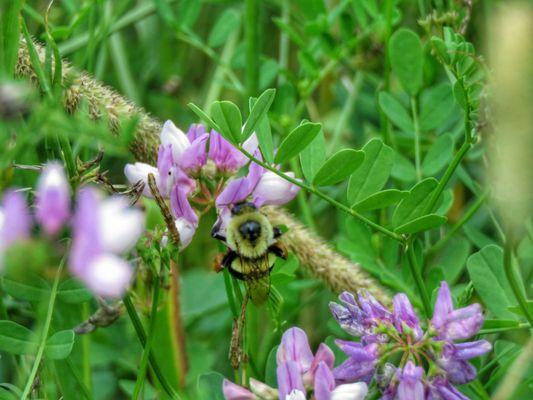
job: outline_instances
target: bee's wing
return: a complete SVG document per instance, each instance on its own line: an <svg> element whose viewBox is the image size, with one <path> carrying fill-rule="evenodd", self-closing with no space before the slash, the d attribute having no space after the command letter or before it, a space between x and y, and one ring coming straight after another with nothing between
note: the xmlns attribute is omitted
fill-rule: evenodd
<svg viewBox="0 0 533 400"><path fill-rule="evenodd" d="M265 256L258 259L253 262L249 263L250 270L249 274L245 279L245 284L252 301L255 305L261 305L267 301L270 291L271 280L270 279L270 269L271 267L268 252Z"/></svg>

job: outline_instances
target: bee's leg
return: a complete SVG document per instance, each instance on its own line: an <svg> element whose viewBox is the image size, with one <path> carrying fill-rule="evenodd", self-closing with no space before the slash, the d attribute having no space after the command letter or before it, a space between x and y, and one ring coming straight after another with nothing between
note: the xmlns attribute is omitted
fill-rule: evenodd
<svg viewBox="0 0 533 400"><path fill-rule="evenodd" d="M276 226L273 226L273 235L274 239L276 239L280 237L283 233L280 227Z"/></svg>
<svg viewBox="0 0 533 400"><path fill-rule="evenodd" d="M231 250L230 250L224 254L218 254L214 260L213 263L213 268L216 272L220 272L221 271L225 268L232 272L231 265L231 264L236 257L237 257L237 253Z"/></svg>
<svg viewBox="0 0 533 400"><path fill-rule="evenodd" d="M286 260L288 256L288 252L287 249L282 243L276 242L268 248L268 251L281 258L285 260Z"/></svg>

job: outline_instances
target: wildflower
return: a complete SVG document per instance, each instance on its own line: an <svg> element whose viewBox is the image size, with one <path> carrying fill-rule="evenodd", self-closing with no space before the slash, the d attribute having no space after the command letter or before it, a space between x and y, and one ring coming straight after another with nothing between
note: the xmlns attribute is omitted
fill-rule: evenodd
<svg viewBox="0 0 533 400"><path fill-rule="evenodd" d="M416 400L431 399L467 399L451 385L468 383L476 377L476 370L467 360L480 356L491 350L491 344L485 340L470 342L455 343L455 340L467 339L478 332L483 322L483 316L479 305L475 304L459 309L454 309L450 291L446 282L442 282L438 294L433 316L426 332L423 331L419 319L405 293L394 296L392 312L379 303L367 292L359 292L357 300L349 292L342 293L339 298L343 304L331 303L330 307L334 317L345 331L361 338L360 342L336 341L337 345L348 355L348 359L332 371L337 381L346 382L362 379L368 383L374 378L383 394L382 399ZM403 353L399 366L391 365L392 356L398 352Z"/></svg>
<svg viewBox="0 0 533 400"><path fill-rule="evenodd" d="M127 201L120 197L112 197L102 200L95 188L85 188L79 191L77 198L77 205L74 217L73 240L69 263L72 273L86 284L92 291L101 296L115 298L120 297L128 287L132 274L131 266L119 256L134 246L144 229L144 217L142 212L129 207Z"/></svg>
<svg viewBox="0 0 533 400"><path fill-rule="evenodd" d="M52 162L45 166L38 181L36 197L36 218L46 233L50 235L55 235L67 221L70 215L70 198L69 185L62 165L56 162Z"/></svg>
<svg viewBox="0 0 533 400"><path fill-rule="evenodd" d="M228 175L234 174L238 170L243 167L248 163L248 158L226 140L216 131L212 130L209 137L209 144L208 159L213 161L218 171L223 174ZM258 147L258 141L255 133L243 143L243 148L251 154L255 153Z"/></svg>
<svg viewBox="0 0 533 400"><path fill-rule="evenodd" d="M292 200L299 191L299 187L291 183L271 172L266 170L256 163L252 162L250 165L248 174L244 177L238 178L230 181L216 199L216 204L219 216L212 231L223 233L228 222L231 216L230 209L232 205L250 198L257 208L267 205L282 205ZM287 175L294 177L293 173L289 172Z"/></svg>
<svg viewBox="0 0 533 400"><path fill-rule="evenodd" d="M14 191L9 191L4 194L2 205L0 207L0 272L3 268L4 261L4 252L14 243L18 241L28 239L31 227L31 218L24 197L20 192Z"/></svg>
<svg viewBox="0 0 533 400"><path fill-rule="evenodd" d="M189 245L198 226L198 216L190 204L187 197L187 193L181 186L177 185L173 189L170 197L171 211L175 219L175 224L180 236L180 247L184 248Z"/></svg>
<svg viewBox="0 0 533 400"><path fill-rule="evenodd" d="M250 380L250 390L241 387L224 379L223 388L224 395L227 400L267 399L294 400L304 400L312 398L319 400L356 400L363 399L367 393L367 386L364 382L336 385L332 370L334 361L334 355L327 345L321 344L314 356L310 348L307 337L304 331L295 327L287 330L283 335L282 340L277 352L277 368L276 372L278 388L274 389L265 384L254 380Z"/></svg>
<svg viewBox="0 0 533 400"><path fill-rule="evenodd" d="M189 177L188 173L199 170L205 163L207 157L206 152L207 134L199 135L191 142L187 136L170 121L166 121L160 134L161 145L158 152L157 168L148 164L137 162L133 164L127 164L124 169L124 174L130 183L134 184L140 181L144 183L143 195L147 197L153 197L150 189L148 185L148 175L153 174L159 191L163 197L168 198L173 187L177 184L185 186L189 194L195 189L196 185L195 181Z"/></svg>

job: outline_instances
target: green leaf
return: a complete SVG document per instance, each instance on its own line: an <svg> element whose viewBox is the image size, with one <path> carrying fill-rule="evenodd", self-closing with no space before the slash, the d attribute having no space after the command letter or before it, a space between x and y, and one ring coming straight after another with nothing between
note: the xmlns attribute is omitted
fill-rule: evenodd
<svg viewBox="0 0 533 400"><path fill-rule="evenodd" d="M262 117L257 126L256 132L260 150L266 162L270 163L270 164L274 162L274 146L272 134L271 129L270 122L267 116Z"/></svg>
<svg viewBox="0 0 533 400"><path fill-rule="evenodd" d="M91 300L93 296L91 292L80 282L75 279L67 279L59 285L58 291L57 295L58 299L66 303L75 304L86 302Z"/></svg>
<svg viewBox="0 0 533 400"><path fill-rule="evenodd" d="M386 145L379 139L372 139L362 149L365 155L363 163L350 178L347 191L347 196L349 204L354 204L361 201L382 188L388 179L394 159L394 153L392 149Z"/></svg>
<svg viewBox="0 0 533 400"><path fill-rule="evenodd" d="M514 328L519 326L519 322L515 320L511 320L491 319L486 319L483 324L482 329L485 330L489 330L505 328Z"/></svg>
<svg viewBox="0 0 533 400"><path fill-rule="evenodd" d="M6 293L15 298L20 300L31 301L42 301L48 299L51 288L47 281L37 275L29 273L26 277L17 277L20 279L12 279L11 277L7 276L2 279L2 286Z"/></svg>
<svg viewBox="0 0 533 400"><path fill-rule="evenodd" d="M236 105L229 101L215 101L211 107L211 116L220 129L220 134L231 143L237 144L241 141L242 117L240 111Z"/></svg>
<svg viewBox="0 0 533 400"><path fill-rule="evenodd" d="M350 149L344 149L337 152L322 165L314 177L313 184L317 186L327 186L336 184L348 178L362 163L365 157L364 152Z"/></svg>
<svg viewBox="0 0 533 400"><path fill-rule="evenodd" d="M268 111L274 99L276 91L275 89L267 89L262 93L254 104L250 112L250 114L245 124L243 131L241 140L244 141L255 131L257 126L259 122L262 118L266 117Z"/></svg>
<svg viewBox="0 0 533 400"><path fill-rule="evenodd" d="M423 83L423 49L418 35L409 29L401 28L392 35L389 42L389 53L392 70L406 91L412 96L416 95L421 88Z"/></svg>
<svg viewBox="0 0 533 400"><path fill-rule="evenodd" d="M420 100L420 127L423 132L429 131L438 128L447 121L450 116L454 111L454 101L451 86L447 83L442 83L422 92L423 93Z"/></svg>
<svg viewBox="0 0 533 400"><path fill-rule="evenodd" d="M453 140L451 134L445 134L437 138L437 139L430 148L424 158L421 167L425 176L431 176L436 174L449 163L453 155Z"/></svg>
<svg viewBox="0 0 533 400"><path fill-rule="evenodd" d="M218 132L220 132L220 128L205 112L193 103L188 103L188 107L195 113L200 120L202 120L209 125L209 127L213 128L214 129Z"/></svg>
<svg viewBox="0 0 533 400"><path fill-rule="evenodd" d="M285 138L280 145L274 160L277 163L281 163L290 159L298 154L312 142L321 130L321 124L316 123L304 122L289 133Z"/></svg>
<svg viewBox="0 0 533 400"><path fill-rule="evenodd" d="M19 393L18 396L14 394L14 393L3 387L0 387L0 400L16 400L21 398L22 392Z"/></svg>
<svg viewBox="0 0 533 400"><path fill-rule="evenodd" d="M437 227L443 224L447 221L446 217L435 214L429 214L414 219L398 227L393 230L397 233L402 234L409 234L432 229Z"/></svg>
<svg viewBox="0 0 533 400"><path fill-rule="evenodd" d="M395 227L399 227L422 216L421 214L426 205L430 201L430 196L433 191L437 187L438 183L434 178L427 178L414 186L406 197L399 203L394 212L392 218L392 225Z"/></svg>
<svg viewBox="0 0 533 400"><path fill-rule="evenodd" d="M225 43L228 39L232 32L239 28L240 24L240 14L236 9L230 8L221 13L214 25L209 35L208 40L208 45L214 48L218 47Z"/></svg>
<svg viewBox="0 0 533 400"><path fill-rule="evenodd" d="M444 273L445 279L449 284L454 284L462 274L463 271L466 266L466 262L471 250L471 245L469 241L461 237L453 237L446 245L443 249L439 251L431 261L430 268L441 267Z"/></svg>
<svg viewBox="0 0 533 400"><path fill-rule="evenodd" d="M67 358L70 354L72 350L74 343L75 338L75 334L73 330L65 330L57 332L47 339L45 347L45 353L47 357L51 359L58 360Z"/></svg>
<svg viewBox="0 0 533 400"><path fill-rule="evenodd" d="M276 356L277 352L279 346L275 345L270 351L266 362L265 373L265 383L274 388L277 384L276 370L277 366Z"/></svg>
<svg viewBox="0 0 533 400"><path fill-rule="evenodd" d="M322 130L314 139L299 155L302 171L305 178L310 182L312 182L316 174L326 159L325 138Z"/></svg>
<svg viewBox="0 0 533 400"><path fill-rule="evenodd" d="M396 179L402 182L411 183L417 181L416 170L412 162L407 158L398 152L394 152L394 162L393 167L391 171L391 176Z"/></svg>
<svg viewBox="0 0 533 400"><path fill-rule="evenodd" d="M9 353L19 355L33 354L37 351L38 345L38 337L30 330L12 321L6 320L0 320L0 350Z"/></svg>
<svg viewBox="0 0 533 400"><path fill-rule="evenodd" d="M219 373L215 372L212 372L203 374L198 377L197 386L198 395L200 400L224 400L225 398L222 391L222 387L224 376Z"/></svg>
<svg viewBox="0 0 533 400"><path fill-rule="evenodd" d="M455 99L457 103L461 108L461 109L466 110L467 106L467 100L466 94L460 82L456 81L453 86L453 94Z"/></svg>
<svg viewBox="0 0 533 400"><path fill-rule="evenodd" d="M397 126L403 131L407 133L411 133L414 132L414 127L413 122L409 114L406 109L401 102L397 100L394 96L386 92L380 92L379 94L378 101L381 108L386 115L391 121L391 122Z"/></svg>
<svg viewBox="0 0 533 400"><path fill-rule="evenodd" d="M515 305L515 299L511 288L507 280L503 267L503 251L499 246L489 245L469 257L467 263L467 268L475 289L488 309L498 318L503 319L516 319L515 315L508 310L508 308Z"/></svg>
<svg viewBox="0 0 533 400"><path fill-rule="evenodd" d="M409 193L406 191L402 191L395 189L387 189L375 193L360 201L352 206L353 209L359 212L385 208L389 206L398 202L405 197Z"/></svg>
<svg viewBox="0 0 533 400"><path fill-rule="evenodd" d="M1 39L0 46L1 68L5 71L7 76L13 77L17 61L20 38L20 13L23 1L19 0L12 0L4 3L6 4L2 6L2 15L0 19Z"/></svg>

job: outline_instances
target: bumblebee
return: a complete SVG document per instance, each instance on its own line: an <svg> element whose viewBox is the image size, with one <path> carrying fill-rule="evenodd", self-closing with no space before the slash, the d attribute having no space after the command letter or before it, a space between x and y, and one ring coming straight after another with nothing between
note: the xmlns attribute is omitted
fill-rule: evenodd
<svg viewBox="0 0 533 400"><path fill-rule="evenodd" d="M253 203L247 202L242 202L234 205L231 209L231 219L226 229L226 235L222 234L219 226L213 227L212 236L224 242L229 250L214 264L218 272L225 267L236 279L243 280L251 300L256 305L261 305L267 300L270 292L270 273L277 257L287 259L287 250L278 240L282 233L279 227L273 226L265 215L261 213Z"/></svg>

